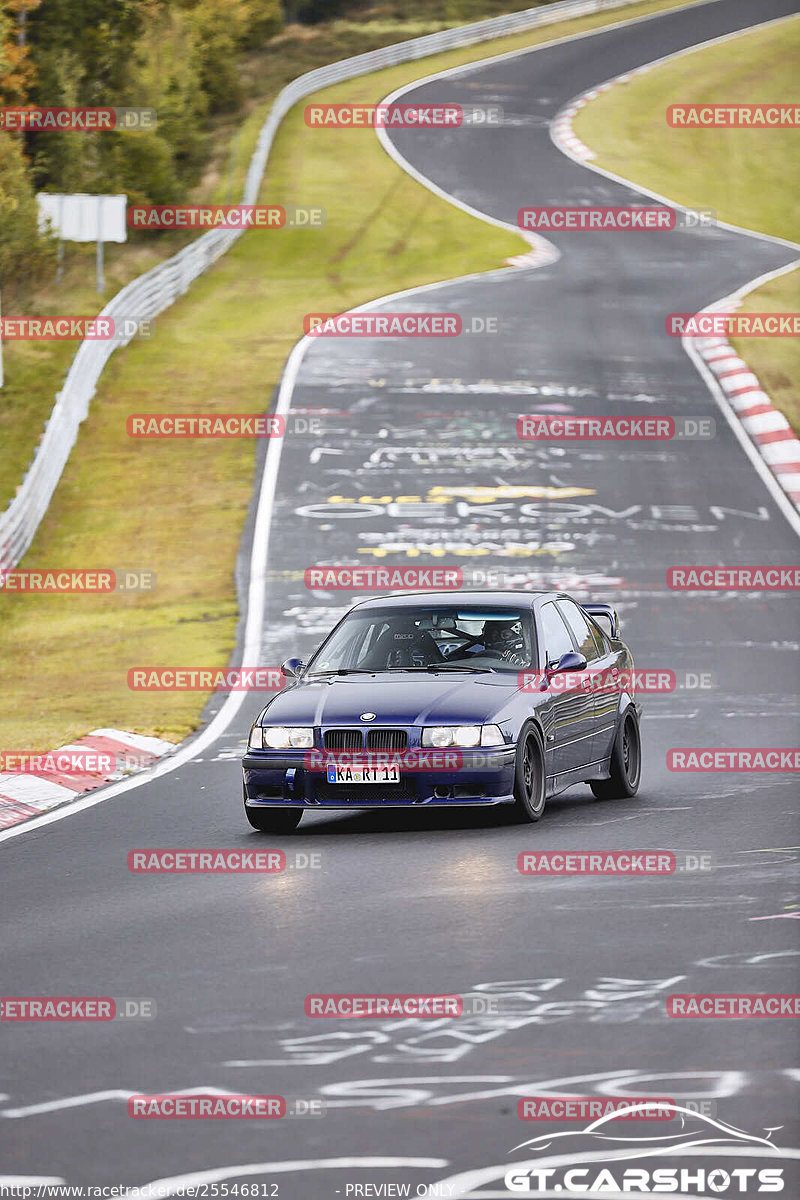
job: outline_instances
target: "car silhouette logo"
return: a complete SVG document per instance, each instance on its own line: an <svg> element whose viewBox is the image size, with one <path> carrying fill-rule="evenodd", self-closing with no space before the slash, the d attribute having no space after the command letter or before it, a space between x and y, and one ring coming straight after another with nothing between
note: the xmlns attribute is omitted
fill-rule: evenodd
<svg viewBox="0 0 800 1200"><path fill-rule="evenodd" d="M360 720L365 721L370 721L375 720L376 714L371 712L365 712L360 715Z"/></svg>

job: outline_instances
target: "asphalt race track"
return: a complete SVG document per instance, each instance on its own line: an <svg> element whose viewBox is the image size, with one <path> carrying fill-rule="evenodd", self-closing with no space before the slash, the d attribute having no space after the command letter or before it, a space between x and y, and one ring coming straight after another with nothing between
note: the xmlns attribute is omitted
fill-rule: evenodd
<svg viewBox="0 0 800 1200"><path fill-rule="evenodd" d="M5 991L20 995L153 997L156 1020L87 1024L21 1023L4 1027L0 1090L0 1174L132 1187L174 1177L277 1184L280 1200L331 1200L358 1184L432 1185L487 1167L438 1195L504 1197L503 1170L526 1158L518 1143L561 1127L519 1121L516 1098L545 1092L713 1099L718 1119L787 1148L797 1145L796 1025L788 1020L670 1020L664 1007L670 992L797 992L796 894L796 786L790 774L678 774L666 768L669 747L791 746L796 739L798 624L791 592L682 594L666 587L666 570L677 564L788 565L797 562L797 536L678 341L664 335L665 314L694 311L797 256L787 246L714 227L655 232L550 234L561 258L545 267L507 267L374 306L388 311L451 312L490 320L498 331L450 338L314 340L302 359L291 403L294 412L320 416L324 436L287 435L282 451L270 541L263 663L306 655L356 594L307 592L302 571L314 563L458 564L468 571L502 572L505 585L563 588L617 605L637 666L673 669L683 687L645 698L643 786L633 801L599 804L583 786L554 799L539 826L508 825L493 811L311 813L290 839L250 833L242 812L238 756L261 701L251 695L226 735L178 770L2 844ZM502 127L391 134L398 152L436 186L488 216L513 224L522 205L629 204L636 193L569 160L551 143L547 124L575 94L659 56L794 11L788 0L721 0L434 79L402 99L502 106ZM551 412L713 418L716 437L677 443L526 444L515 435L518 414ZM126 1094L210 1089L325 1100L326 1115L277 1121L134 1121L126 1114ZM515 867L520 849L658 849L710 855L711 868L655 878L522 878ZM475 993L498 1000L499 1015L469 1019L314 1022L303 1015L307 993ZM281 875L131 875L127 851L143 847L263 848L283 847L294 867ZM787 1156L785 1196L800 1195L796 1162ZM730 1168L732 1149L706 1161Z"/></svg>

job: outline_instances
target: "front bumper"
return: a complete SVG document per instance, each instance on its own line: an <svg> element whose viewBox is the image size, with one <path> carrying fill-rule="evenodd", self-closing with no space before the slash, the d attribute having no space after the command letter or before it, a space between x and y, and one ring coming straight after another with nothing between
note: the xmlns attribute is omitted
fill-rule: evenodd
<svg viewBox="0 0 800 1200"><path fill-rule="evenodd" d="M248 750L243 760L244 791L246 804L275 807L340 808L488 805L514 802L513 793L516 745L460 753L460 765L450 769L425 769L425 752L419 751L419 764L413 771L401 768L399 784L328 784L324 765L318 769L305 766L304 752Z"/></svg>

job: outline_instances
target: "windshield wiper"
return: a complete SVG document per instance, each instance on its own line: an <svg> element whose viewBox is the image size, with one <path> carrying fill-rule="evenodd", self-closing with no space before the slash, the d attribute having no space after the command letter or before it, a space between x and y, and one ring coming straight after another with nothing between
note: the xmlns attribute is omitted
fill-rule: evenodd
<svg viewBox="0 0 800 1200"><path fill-rule="evenodd" d="M442 671L480 673L497 673L496 668L488 666L459 666L455 664L443 663L445 664L431 664L425 668L428 671Z"/></svg>
<svg viewBox="0 0 800 1200"><path fill-rule="evenodd" d="M468 671L472 674L498 674L498 667L460 667L454 662L435 662L431 666L426 667L426 671Z"/></svg>
<svg viewBox="0 0 800 1200"><path fill-rule="evenodd" d="M304 678L327 676L341 676L359 673L374 674L371 670L360 668L339 668L341 669L312 672L306 674Z"/></svg>
<svg viewBox="0 0 800 1200"><path fill-rule="evenodd" d="M474 666L460 666L444 663L438 664L434 664L387 667L381 670L388 672L426 672L426 673L443 671L477 673L496 673L496 668L485 666L480 667Z"/></svg>

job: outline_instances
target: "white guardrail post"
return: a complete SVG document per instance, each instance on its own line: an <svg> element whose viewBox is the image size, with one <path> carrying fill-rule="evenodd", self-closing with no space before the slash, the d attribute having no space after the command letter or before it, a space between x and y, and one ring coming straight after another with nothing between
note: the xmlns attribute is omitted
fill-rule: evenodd
<svg viewBox="0 0 800 1200"><path fill-rule="evenodd" d="M256 204L274 136L282 119L299 100L328 85L391 66L563 20L631 4L637 0L558 0L558 2L442 31L392 45L330 64L303 74L283 88L277 96L264 123L249 166L241 204ZM50 503L108 358L131 338L112 341L85 340L79 346L22 484L0 519L0 572L13 568L25 554ZM102 309L101 317L153 319L189 289L190 283L232 246L242 230L209 230L170 258L129 283Z"/></svg>

